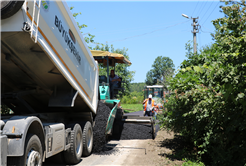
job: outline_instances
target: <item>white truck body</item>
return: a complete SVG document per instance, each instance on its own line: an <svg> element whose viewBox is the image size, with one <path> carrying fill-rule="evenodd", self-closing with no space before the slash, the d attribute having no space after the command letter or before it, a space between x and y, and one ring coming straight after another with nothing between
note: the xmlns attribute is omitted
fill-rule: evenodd
<svg viewBox="0 0 246 166"><path fill-rule="evenodd" d="M98 66L91 53L65 1L32 1L26 0L20 9L13 16L1 20L1 94L2 102L14 111L14 115L1 115L0 126L1 132L0 136L1 146L1 165L7 165L7 157L20 157L25 155L25 141L28 134L33 134L38 136L43 148L42 161L49 157L66 150L70 148L69 134L73 129L73 127L65 127L74 124L80 124L83 130L83 123L89 122L93 125L95 116L97 112L98 100L98 82L99 78Z"/></svg>
<svg viewBox="0 0 246 166"><path fill-rule="evenodd" d="M33 16L33 1L26 1L21 10L10 18L2 20L1 25L1 40L3 44L1 49L2 73L2 81L4 86L11 86L13 88L19 88L20 84L27 86L29 85L36 89L40 90L46 93L49 100L50 106L62 106L63 102L59 103L54 99L50 99L50 95L54 95L54 88L61 98L64 91L70 91L70 85L76 91L72 99L75 100L77 94L86 104L95 115L97 107L98 73L98 67L87 46L68 7L64 1L42 1L40 9L39 24L37 29L36 25L38 14L37 8ZM37 43L34 43L30 36L31 31L26 33L22 30L24 21L26 22L31 26L34 17L33 36L35 37L38 28L37 38ZM16 73L16 66L12 63L16 63L20 69L25 71ZM9 77L15 86L9 85L8 81L5 77ZM49 4L47 10L43 6L43 3ZM73 100L70 105L77 107ZM40 96L40 100L44 100L44 96ZM59 88L65 89L60 92ZM71 37L72 35L75 40L73 41ZM4 87L3 87L2 91L6 91ZM34 96L38 98L38 94Z"/></svg>

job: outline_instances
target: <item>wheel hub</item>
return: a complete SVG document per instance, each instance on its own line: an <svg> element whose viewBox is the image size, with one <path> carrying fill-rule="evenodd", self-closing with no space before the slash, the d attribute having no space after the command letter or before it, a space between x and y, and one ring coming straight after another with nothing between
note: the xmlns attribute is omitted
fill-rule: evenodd
<svg viewBox="0 0 246 166"><path fill-rule="evenodd" d="M87 138L88 142L87 144L88 148L91 148L92 144L92 140L93 142L92 137L92 131L90 130L89 129L88 133L87 137L88 135L88 140Z"/></svg>
<svg viewBox="0 0 246 166"><path fill-rule="evenodd" d="M39 152L32 150L29 154L27 160L27 166L41 166L42 161L41 158L41 154L40 156Z"/></svg>
<svg viewBox="0 0 246 166"><path fill-rule="evenodd" d="M75 145L77 154L80 154L82 149L81 147L82 145L82 141L81 143L82 136L78 133L76 137L76 147Z"/></svg>

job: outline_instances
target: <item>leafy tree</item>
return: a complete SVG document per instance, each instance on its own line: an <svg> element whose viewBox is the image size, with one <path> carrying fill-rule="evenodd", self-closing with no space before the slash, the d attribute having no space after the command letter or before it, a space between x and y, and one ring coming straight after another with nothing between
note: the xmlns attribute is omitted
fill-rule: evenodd
<svg viewBox="0 0 246 166"><path fill-rule="evenodd" d="M158 56L155 60L152 66L152 68L151 70L147 72L146 77L145 83L148 85L152 85L157 84L157 82L166 86L167 84L166 78L167 79L169 77L173 75L174 71L174 67L175 67L172 60L168 57L166 57Z"/></svg>
<svg viewBox="0 0 246 166"><path fill-rule="evenodd" d="M177 132L182 134L186 139L191 141L198 150L196 154L202 158L199 159L205 159L206 165L245 165L246 161L245 152L246 154L246 143L245 139L246 135L246 83L246 48L246 27L245 23L246 19L246 5L245 1L236 2L234 1L226 1L225 6L221 6L222 11L226 16L213 21L216 30L213 36L215 43L202 49L199 54L195 54L188 57L181 65L181 69L170 82L170 87L173 92L165 106L167 110L160 119L162 125Z"/></svg>
<svg viewBox="0 0 246 166"><path fill-rule="evenodd" d="M146 84L144 83L131 83L130 86L130 91L132 92L137 91L138 92L142 92L143 93L144 86L146 86Z"/></svg>
<svg viewBox="0 0 246 166"><path fill-rule="evenodd" d="M130 82L133 81L133 77L135 72L133 71L129 71L128 66L127 64L120 64L116 63L115 66L115 74L123 78L121 79L125 82L121 85L125 88L123 95L128 95L130 92ZM110 46L110 48L107 44L104 46L100 46L98 45L94 48L92 49L95 50L108 51L114 53L118 53L124 55L130 61L129 56L127 52L129 50L125 48L121 49L114 49L113 45ZM107 67L106 67L101 64L99 64L99 75L107 75ZM114 68L110 66L109 71Z"/></svg>

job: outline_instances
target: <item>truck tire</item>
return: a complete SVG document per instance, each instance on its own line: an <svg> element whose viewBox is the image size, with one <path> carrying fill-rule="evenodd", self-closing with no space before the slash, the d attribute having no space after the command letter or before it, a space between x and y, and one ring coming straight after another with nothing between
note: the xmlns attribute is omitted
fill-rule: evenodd
<svg viewBox="0 0 246 166"><path fill-rule="evenodd" d="M92 151L93 143L93 131L92 127L91 122L87 121L84 126L83 129L83 156L86 157L90 155Z"/></svg>
<svg viewBox="0 0 246 166"><path fill-rule="evenodd" d="M75 124L72 131L71 130L70 147L67 151L64 151L64 158L66 163L69 164L76 164L80 161L82 154L83 150L83 146L82 131L81 126L79 124Z"/></svg>
<svg viewBox="0 0 246 166"><path fill-rule="evenodd" d="M20 157L8 157L8 161L7 162L9 166L19 166L28 165L26 166L32 165L36 165L40 166L42 165L42 161L43 155L42 146L40 140L38 136L33 134L28 134L26 138L25 144L24 155Z"/></svg>
<svg viewBox="0 0 246 166"><path fill-rule="evenodd" d="M10 17L16 13L20 10L24 2L25 1L18 1L4 0L6 1L1 1L1 19L5 19Z"/></svg>

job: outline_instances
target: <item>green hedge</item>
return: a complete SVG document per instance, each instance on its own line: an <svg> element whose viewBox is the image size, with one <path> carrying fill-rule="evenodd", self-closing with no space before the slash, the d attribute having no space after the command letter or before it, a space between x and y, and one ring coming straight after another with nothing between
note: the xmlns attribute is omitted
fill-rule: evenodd
<svg viewBox="0 0 246 166"><path fill-rule="evenodd" d="M246 96L246 39L245 28L246 15L245 11L246 7L244 0L243 2L226 3L227 7L222 7L222 11L225 13L226 17L212 21L216 29L214 37L215 43L209 47L203 49L200 54L188 55L189 58L182 63L181 69L170 82L170 87L174 93L168 98L168 102L163 106L167 108L160 119L162 126L179 133L185 138L193 143L197 150L197 156L207 165L245 165L246 161Z"/></svg>

